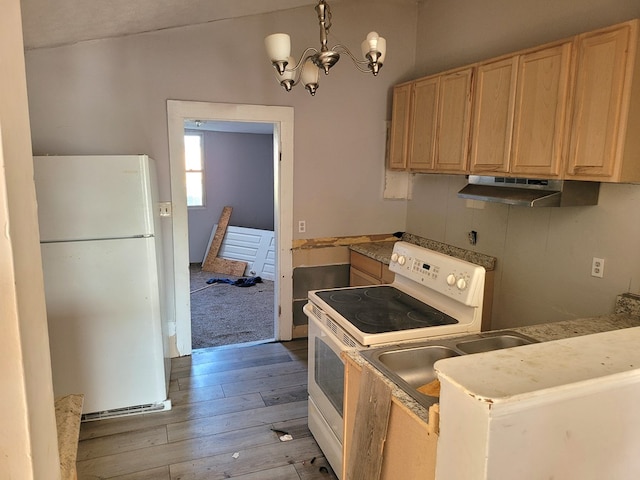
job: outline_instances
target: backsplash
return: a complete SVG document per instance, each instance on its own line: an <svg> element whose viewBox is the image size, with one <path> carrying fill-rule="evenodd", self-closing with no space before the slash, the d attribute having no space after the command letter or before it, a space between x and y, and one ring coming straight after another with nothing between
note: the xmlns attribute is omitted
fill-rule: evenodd
<svg viewBox="0 0 640 480"><path fill-rule="evenodd" d="M625 293L618 296L616 301L615 314L626 314L640 316L640 295L631 293Z"/></svg>

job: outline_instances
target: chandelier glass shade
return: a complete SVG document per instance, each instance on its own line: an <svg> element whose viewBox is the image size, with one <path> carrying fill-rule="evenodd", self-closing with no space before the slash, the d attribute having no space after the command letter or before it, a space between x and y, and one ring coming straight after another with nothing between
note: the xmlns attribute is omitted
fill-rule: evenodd
<svg viewBox="0 0 640 480"><path fill-rule="evenodd" d="M298 62L291 56L291 40L289 35L285 33L276 33L265 37L265 46L269 57L276 72L276 78L286 91L290 91L300 80L311 95L315 95L318 85L319 70L323 70L327 76L332 66L338 62L341 54L345 54L350 58L357 69L364 73L371 73L376 77L385 60L386 54L386 40L375 32L370 32L361 45L362 59L358 59L346 46L339 44L330 49L327 44L328 36L331 25L331 11L325 0L320 0L315 8L318 16L320 31L320 41L321 45L319 50L312 47L306 48Z"/></svg>

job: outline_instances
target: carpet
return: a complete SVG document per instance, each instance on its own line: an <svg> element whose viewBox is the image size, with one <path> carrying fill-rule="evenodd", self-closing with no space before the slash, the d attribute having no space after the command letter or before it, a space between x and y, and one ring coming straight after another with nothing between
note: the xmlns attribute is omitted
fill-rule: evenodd
<svg viewBox="0 0 640 480"><path fill-rule="evenodd" d="M202 271L200 264L190 264L192 348L195 349L274 339L274 281L265 280L250 287L241 287L226 283L206 284L210 278L223 278L237 281L240 277Z"/></svg>

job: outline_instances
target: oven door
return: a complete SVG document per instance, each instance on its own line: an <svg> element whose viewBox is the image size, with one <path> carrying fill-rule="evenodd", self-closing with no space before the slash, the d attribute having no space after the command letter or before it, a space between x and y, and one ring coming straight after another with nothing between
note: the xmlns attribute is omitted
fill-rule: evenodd
<svg viewBox="0 0 640 480"><path fill-rule="evenodd" d="M337 438L342 444L343 432L343 422L342 418L343 410L344 384L344 362L340 356L341 351L347 350L347 347L342 345L335 336L309 309L307 304L304 308L309 317L309 347L309 358L308 385L309 395Z"/></svg>
<svg viewBox="0 0 640 480"><path fill-rule="evenodd" d="M308 363L309 417L309 427L316 440L335 471L340 472L342 463L343 414L344 380L344 363L340 356L340 352L347 349L313 312L309 303L303 308L309 319L308 341L309 349Z"/></svg>

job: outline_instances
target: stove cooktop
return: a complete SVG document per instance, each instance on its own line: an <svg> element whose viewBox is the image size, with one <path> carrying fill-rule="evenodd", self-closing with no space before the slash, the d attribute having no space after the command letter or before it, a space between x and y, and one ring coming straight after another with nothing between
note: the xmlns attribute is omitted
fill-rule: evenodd
<svg viewBox="0 0 640 480"><path fill-rule="evenodd" d="M314 292L325 302L360 331L369 334L381 333L437 326L457 324L457 320L390 285L337 289Z"/></svg>

